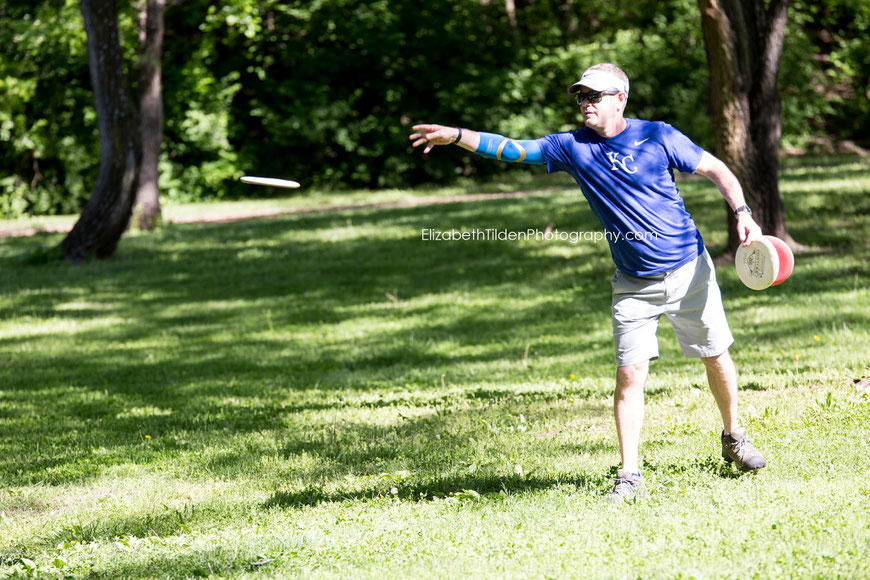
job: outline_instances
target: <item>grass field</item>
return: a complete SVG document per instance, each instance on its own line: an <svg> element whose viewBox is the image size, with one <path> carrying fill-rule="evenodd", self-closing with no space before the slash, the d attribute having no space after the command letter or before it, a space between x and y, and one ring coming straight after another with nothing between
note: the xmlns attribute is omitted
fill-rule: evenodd
<svg viewBox="0 0 870 580"><path fill-rule="evenodd" d="M651 494L643 501L613 507L604 500L619 460L611 410L613 367L609 312L611 264L606 243L525 241L425 242L422 230L476 229L597 231L597 224L576 189L563 178L524 180L517 188L541 190L524 197L397 209L337 210L221 224L169 225L152 234L130 233L112 260L79 265L37 263L38 249L60 242L56 233L0 241L0 576L185 577L660 577L677 578L870 577L870 394L853 382L870 375L870 168L864 161L792 167L781 178L790 232L811 251L797 256L795 272L785 284L760 293L743 288L730 266L717 271L736 341L732 352L741 374L741 416L770 465L759 474L740 476L718 458L720 422L700 362L684 359L666 321L659 332L662 358L652 365L641 457ZM714 256L725 244L723 201L707 181L686 179L679 184ZM311 196L282 201L282 207L312 207ZM411 191L390 193L390 200L421 195Z"/></svg>

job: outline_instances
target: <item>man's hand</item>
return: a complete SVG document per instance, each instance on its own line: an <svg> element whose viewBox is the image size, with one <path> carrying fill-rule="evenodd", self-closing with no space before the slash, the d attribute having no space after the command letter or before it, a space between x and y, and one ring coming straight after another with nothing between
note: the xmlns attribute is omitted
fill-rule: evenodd
<svg viewBox="0 0 870 580"><path fill-rule="evenodd" d="M741 241L743 246L747 246L753 242L763 238L763 234L761 229L748 212L740 212L737 217L737 231L739 240Z"/></svg>
<svg viewBox="0 0 870 580"><path fill-rule="evenodd" d="M412 147L418 147L425 143L426 145L423 151L424 154L428 153L437 145L450 145L459 136L459 129L455 127L450 127L431 124L425 124L421 125L416 125L411 128L415 131L408 139L415 140Z"/></svg>

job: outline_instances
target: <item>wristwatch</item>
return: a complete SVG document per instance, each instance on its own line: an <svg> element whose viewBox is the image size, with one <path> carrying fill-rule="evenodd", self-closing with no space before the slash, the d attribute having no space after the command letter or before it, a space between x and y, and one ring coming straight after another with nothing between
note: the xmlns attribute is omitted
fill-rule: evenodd
<svg viewBox="0 0 870 580"><path fill-rule="evenodd" d="M744 211L746 212L751 216L753 212L752 212L751 208L747 205L743 205L733 210L735 211L734 212L735 217L737 217L739 213Z"/></svg>

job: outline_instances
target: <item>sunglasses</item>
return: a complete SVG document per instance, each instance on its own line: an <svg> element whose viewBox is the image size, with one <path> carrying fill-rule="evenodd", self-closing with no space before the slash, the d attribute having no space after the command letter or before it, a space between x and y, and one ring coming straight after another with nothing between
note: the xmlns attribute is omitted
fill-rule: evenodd
<svg viewBox="0 0 870 580"><path fill-rule="evenodd" d="M600 102L604 95L614 95L619 94L619 91L604 91L602 92L592 92L584 93L578 92L574 94L575 99L578 105L582 105L584 100L588 99L591 103L595 104Z"/></svg>

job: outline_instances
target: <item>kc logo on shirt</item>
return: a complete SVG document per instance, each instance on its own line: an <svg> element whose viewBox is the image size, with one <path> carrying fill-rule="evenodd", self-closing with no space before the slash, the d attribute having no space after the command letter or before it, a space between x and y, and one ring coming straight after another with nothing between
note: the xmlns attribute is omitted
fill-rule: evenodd
<svg viewBox="0 0 870 580"><path fill-rule="evenodd" d="M634 163L634 159L633 155L624 155L621 160L618 152L607 151L607 156L612 165L611 170L616 171L621 170L629 174L635 174L638 170ZM629 159L632 162L630 167L628 163Z"/></svg>

